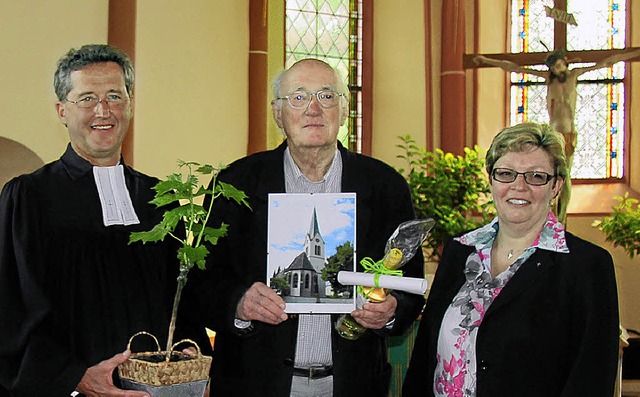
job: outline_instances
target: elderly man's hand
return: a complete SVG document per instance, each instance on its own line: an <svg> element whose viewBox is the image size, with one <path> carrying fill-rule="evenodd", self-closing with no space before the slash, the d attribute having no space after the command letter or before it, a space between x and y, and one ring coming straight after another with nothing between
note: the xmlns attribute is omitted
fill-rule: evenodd
<svg viewBox="0 0 640 397"><path fill-rule="evenodd" d="M374 329L382 329L395 314L395 312L397 305L397 299L392 295L388 295L385 301L381 302L369 302L364 304L362 309L357 309L352 312L351 315L355 320L365 328Z"/></svg>
<svg viewBox="0 0 640 397"><path fill-rule="evenodd" d="M236 311L236 317L245 321L259 321L274 325L276 325L288 319L288 317L284 310L286 305L283 299L273 290L261 282L256 282L246 291L238 304Z"/></svg>
<svg viewBox="0 0 640 397"><path fill-rule="evenodd" d="M114 386L112 379L112 374L116 367L127 360L130 356L132 352L128 351L118 354L107 360L101 362L94 366L88 368L80 382L76 388L77 391L89 397L150 397L146 392L138 391L125 391Z"/></svg>

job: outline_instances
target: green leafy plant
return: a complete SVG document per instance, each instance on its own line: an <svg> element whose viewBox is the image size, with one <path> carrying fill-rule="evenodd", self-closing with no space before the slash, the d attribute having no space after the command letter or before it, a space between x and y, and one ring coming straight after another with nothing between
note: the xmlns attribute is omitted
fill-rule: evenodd
<svg viewBox="0 0 640 397"><path fill-rule="evenodd" d="M495 216L495 210L492 204L488 182L485 176L484 165L479 146L472 148L464 148L464 156L446 153L440 149L430 152L423 147L419 147L410 135L398 136L402 143L395 145L403 151L397 157L407 161L409 169L398 168L399 172L404 175L411 190L414 207L418 218L434 217L436 223L424 243L428 260L439 262L441 247L447 239L462 232L485 224Z"/></svg>
<svg viewBox="0 0 640 397"><path fill-rule="evenodd" d="M206 243L213 246L217 244L218 240L227 234L228 225L223 223L217 228L206 226L212 211L214 201L220 197L235 201L239 204L249 207L245 194L231 185L217 180L219 172L223 170L225 166L214 167L208 164L201 165L195 162L186 162L179 160L178 167L182 172L174 173L168 176L166 180L161 180L154 186L155 194L154 198L150 203L158 207L171 206L164 212L162 221L148 231L136 232L131 232L129 244L139 241L144 243L162 241L168 236L180 242L177 254L180 264L179 274L177 278L177 288L174 298L166 351L168 356L172 346L179 304L183 288L186 284L188 272L195 266L204 271L206 264L206 259L209 253ZM199 177L207 177L211 175L211 189L199 184ZM198 203L199 199L206 203L205 196L209 196L209 200L206 208Z"/></svg>
<svg viewBox="0 0 640 397"><path fill-rule="evenodd" d="M596 220L591 224L606 234L606 241L612 242L615 247L622 247L629 256L631 258L640 253L640 209L639 200L631 197L630 198L628 192L623 196L616 196L613 198L620 203L612 207L613 211L610 215Z"/></svg>

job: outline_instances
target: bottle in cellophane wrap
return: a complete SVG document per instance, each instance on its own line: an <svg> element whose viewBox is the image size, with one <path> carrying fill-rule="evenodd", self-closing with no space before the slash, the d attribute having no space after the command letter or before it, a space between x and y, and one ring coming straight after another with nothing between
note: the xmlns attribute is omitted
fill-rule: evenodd
<svg viewBox="0 0 640 397"><path fill-rule="evenodd" d="M422 245L435 222L431 217L427 219L417 219L404 222L397 227L388 240L385 247L385 256L376 262L367 256L360 261L365 273L372 273L375 281L381 275L402 276L403 272L399 269L408 262ZM361 325L349 314L342 314L336 322L335 329L344 339L356 340L366 332L366 328ZM366 302L384 302L391 291L377 286L363 286L357 285L356 306L360 309Z"/></svg>

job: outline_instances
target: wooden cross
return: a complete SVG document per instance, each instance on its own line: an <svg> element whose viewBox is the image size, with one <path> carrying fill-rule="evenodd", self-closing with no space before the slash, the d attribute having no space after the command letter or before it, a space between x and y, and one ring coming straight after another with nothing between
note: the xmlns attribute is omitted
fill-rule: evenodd
<svg viewBox="0 0 640 397"><path fill-rule="evenodd" d="M510 61L522 66L544 65L548 53L498 53L496 54L465 54L463 57L463 68L468 69L489 67L493 67L485 64L477 65L473 60L476 56L481 55L494 59ZM572 62L589 63L598 63L612 56L619 55L636 50L640 50L640 47L628 47L624 49L602 50L568 51L567 56ZM554 18L554 49L567 49L567 22L570 18ZM553 12L559 14L566 13L567 9L567 0L554 0ZM640 61L640 55L625 61Z"/></svg>
<svg viewBox="0 0 640 397"><path fill-rule="evenodd" d="M494 67L486 64L477 64L472 60L477 56L482 55L493 59L510 61L522 66L544 65L548 53L489 53L481 54L463 54L463 68L468 69ZM625 54L629 52L640 50L640 47L628 47L624 49L598 50L567 51L567 56L572 62L589 63L598 63L612 56ZM640 61L640 55L626 60L626 62ZM556 47L560 49L565 47Z"/></svg>

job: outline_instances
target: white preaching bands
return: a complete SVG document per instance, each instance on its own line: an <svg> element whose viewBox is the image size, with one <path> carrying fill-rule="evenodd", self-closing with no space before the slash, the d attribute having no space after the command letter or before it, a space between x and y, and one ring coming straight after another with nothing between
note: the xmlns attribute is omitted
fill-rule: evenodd
<svg viewBox="0 0 640 397"><path fill-rule="evenodd" d="M107 167L93 167L93 173L102 208L103 220L105 226L118 225L131 225L140 223L132 204L131 198L125 183L123 169L122 165Z"/></svg>

